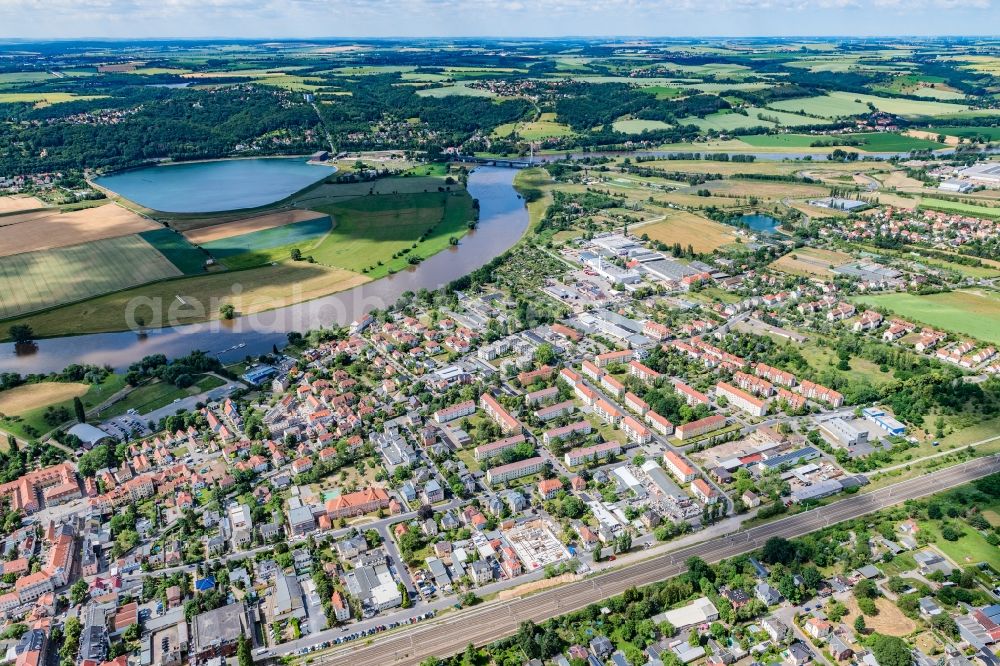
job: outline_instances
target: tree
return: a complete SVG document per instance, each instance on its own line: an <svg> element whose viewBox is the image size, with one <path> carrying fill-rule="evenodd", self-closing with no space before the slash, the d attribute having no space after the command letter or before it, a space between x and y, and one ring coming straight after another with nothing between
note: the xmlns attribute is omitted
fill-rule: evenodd
<svg viewBox="0 0 1000 666"><path fill-rule="evenodd" d="M239 666L253 666L253 660L250 640L245 636L241 634L237 640L237 656Z"/></svg>
<svg viewBox="0 0 1000 666"><path fill-rule="evenodd" d="M300 261L302 257L301 251L297 248L293 248L290 253L290 256L293 261Z"/></svg>
<svg viewBox="0 0 1000 666"><path fill-rule="evenodd" d="M541 365L546 365L552 363L555 359L555 352L553 346L548 343L543 343L536 348L534 356L537 363Z"/></svg>
<svg viewBox="0 0 1000 666"><path fill-rule="evenodd" d="M228 320L232 320L235 316L236 311L234 305L229 303L221 305L219 312L223 319Z"/></svg>
<svg viewBox="0 0 1000 666"><path fill-rule="evenodd" d="M853 625L856 632L860 634L864 634L867 629L865 620L864 615L860 614L855 618Z"/></svg>
<svg viewBox="0 0 1000 666"><path fill-rule="evenodd" d="M408 591L402 582L397 583L397 587L401 595L402 600L401 607L405 609L410 608L412 604Z"/></svg>
<svg viewBox="0 0 1000 666"><path fill-rule="evenodd" d="M906 642L899 637L876 634L871 645L872 651L877 661L880 666L911 666L912 662L912 655Z"/></svg>
<svg viewBox="0 0 1000 666"><path fill-rule="evenodd" d="M11 338L16 345L20 345L32 343L34 340L34 332L32 327L27 324L16 324L9 327L8 331Z"/></svg>
<svg viewBox="0 0 1000 666"><path fill-rule="evenodd" d="M70 589L70 596L71 602L75 605L81 604L87 598L89 587L84 579L79 579L74 583Z"/></svg>
<svg viewBox="0 0 1000 666"><path fill-rule="evenodd" d="M86 423L86 415L85 411L84 406L79 396L73 398L73 404L74 408L75 416L77 420L80 424Z"/></svg>
<svg viewBox="0 0 1000 666"><path fill-rule="evenodd" d="M762 551L761 559L770 564L790 564L797 558L797 552L794 544L787 540L779 537L772 537L766 541Z"/></svg>

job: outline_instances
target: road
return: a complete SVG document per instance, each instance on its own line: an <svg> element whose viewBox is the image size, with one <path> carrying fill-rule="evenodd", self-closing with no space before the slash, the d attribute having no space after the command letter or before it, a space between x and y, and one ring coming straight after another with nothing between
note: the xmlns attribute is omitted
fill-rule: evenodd
<svg viewBox="0 0 1000 666"><path fill-rule="evenodd" d="M909 500L939 492L1000 471L1000 455L977 459L865 494L858 494L831 504L703 543L690 546L648 559L637 564L524 598L489 603L470 609L453 613L373 639L369 645L362 641L351 643L322 655L312 655L311 664L349 663L353 666L383 666L387 664L415 664L430 656L446 656L461 651L469 644L482 645L514 633L521 622L529 620L539 623L551 617L570 612L619 594L629 587L645 585L684 573L687 558L697 556L708 562L715 562L757 549L770 537L793 538Z"/></svg>

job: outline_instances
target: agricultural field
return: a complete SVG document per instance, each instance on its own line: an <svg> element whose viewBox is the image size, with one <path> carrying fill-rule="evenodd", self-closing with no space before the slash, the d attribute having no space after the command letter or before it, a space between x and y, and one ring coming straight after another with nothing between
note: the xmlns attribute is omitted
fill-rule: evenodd
<svg viewBox="0 0 1000 666"><path fill-rule="evenodd" d="M196 275L204 272L206 256L202 251L196 248L181 234L170 229L158 229L139 234L143 239L155 248L175 266L179 272L185 275Z"/></svg>
<svg viewBox="0 0 1000 666"><path fill-rule="evenodd" d="M218 240L314 219L322 215L310 210L293 210L259 215L243 219L195 229L184 233L187 240L194 244L198 245Z"/></svg>
<svg viewBox="0 0 1000 666"><path fill-rule="evenodd" d="M33 252L140 233L161 228L159 224L114 204L105 205L68 212L55 211L33 212L11 215L0 218L0 256L8 256L26 252Z"/></svg>
<svg viewBox="0 0 1000 666"><path fill-rule="evenodd" d="M893 133L859 133L834 136L802 134L751 135L738 137L742 141L756 148L813 148L819 150L830 150L838 145L848 150L863 150L871 152L905 152L915 150L931 150L947 147L936 141ZM859 146L847 145L847 142L861 141L863 145ZM829 144L829 146L814 146L818 143Z"/></svg>
<svg viewBox="0 0 1000 666"><path fill-rule="evenodd" d="M627 119L620 119L613 122L613 130L628 134L639 134L645 131L653 131L663 129L669 129L673 125L657 120Z"/></svg>
<svg viewBox="0 0 1000 666"><path fill-rule="evenodd" d="M240 271L236 280L231 273L225 272L154 283L114 293L29 316L8 323L26 323L32 326L37 336L72 335L127 330L129 325L124 316L129 302L137 298L149 299L160 307L156 312L142 307L135 314L143 319L146 326L155 327L176 324L198 323L219 318L218 304L232 303L240 314L254 314L310 300L369 282L370 278L350 271L304 262L285 262L274 266L267 266ZM173 320L168 321L168 307L179 299L193 306L180 309Z"/></svg>
<svg viewBox="0 0 1000 666"><path fill-rule="evenodd" d="M202 247L228 267L233 268L270 262L276 259L272 250L288 248L280 254L285 258L292 247L297 247L304 251L310 249L317 240L329 232L333 223L328 215L312 219L260 230L203 243Z"/></svg>
<svg viewBox="0 0 1000 666"><path fill-rule="evenodd" d="M103 98L103 96L97 95L78 95L74 93L64 92L0 92L0 104L19 103L29 103L34 104L35 108L43 108L51 105L69 102L80 102Z"/></svg>
<svg viewBox="0 0 1000 666"><path fill-rule="evenodd" d="M985 342L1000 344L1000 293L983 289L971 289L925 295L902 293L860 296L853 298L855 302L887 308L902 317L938 328L973 337Z"/></svg>
<svg viewBox="0 0 1000 666"><path fill-rule="evenodd" d="M372 277L380 277L388 274L390 270L400 270L409 265L409 253L422 258L428 257L447 247L451 238L459 238L468 231L468 224L473 218L471 198L465 193L431 193L389 195L362 198L316 209L331 214L335 221L334 229L310 253L319 263L360 273L366 271Z"/></svg>
<svg viewBox="0 0 1000 666"><path fill-rule="evenodd" d="M831 268L847 263L851 260L851 256L845 253L817 248L804 247L796 249L792 252L784 255L771 264L773 268L789 274L810 277L821 277L826 278L832 276Z"/></svg>
<svg viewBox="0 0 1000 666"><path fill-rule="evenodd" d="M452 85L439 87L419 89L416 94L422 97L445 97L457 95L462 96L470 96L496 98L496 94L488 90L470 87L461 83Z"/></svg>
<svg viewBox="0 0 1000 666"><path fill-rule="evenodd" d="M0 392L0 414L7 415L20 415L31 410L45 407L51 404L68 401L84 395L89 388L88 384L81 383L59 382L42 382L33 384L27 384Z"/></svg>
<svg viewBox="0 0 1000 666"><path fill-rule="evenodd" d="M772 103L769 108L801 113L814 116L829 118L862 114L870 111L869 104L882 111L906 117L939 116L962 113L970 110L966 104L951 104L939 101L930 101L880 97L871 95L834 91L825 95L808 98L784 100Z"/></svg>
<svg viewBox="0 0 1000 666"><path fill-rule="evenodd" d="M4 215L45 208L46 204L34 196L17 195L0 197L0 215ZM0 220L0 224L9 224L8 219Z"/></svg>
<svg viewBox="0 0 1000 666"><path fill-rule="evenodd" d="M181 271L151 245L137 235L95 241L74 246L20 254L4 258L0 265L0 318L9 318L145 283L181 275Z"/></svg>
<svg viewBox="0 0 1000 666"><path fill-rule="evenodd" d="M696 252L710 252L718 248L735 242L737 238L734 228L688 212L676 211L667 211L666 219L642 225L634 230L636 234L648 236L652 240L671 245L678 242L684 247L691 245Z"/></svg>
<svg viewBox="0 0 1000 666"><path fill-rule="evenodd" d="M493 133L496 137L506 137L515 132L523 139L527 141L534 141L552 137L560 137L573 135L572 129L567 125L557 122L555 114L551 113L542 114L537 121L527 122L509 123L498 126Z"/></svg>
<svg viewBox="0 0 1000 666"><path fill-rule="evenodd" d="M985 218L996 219L1000 219L1000 207L994 207L982 206L954 201L939 199L924 198L920 200L919 207L925 209L945 212L950 213L956 213Z"/></svg>
<svg viewBox="0 0 1000 666"><path fill-rule="evenodd" d="M989 141L995 141L1000 140L1000 127L980 126L963 126L953 127L946 126L929 128L928 131L936 133L968 139L982 137Z"/></svg>

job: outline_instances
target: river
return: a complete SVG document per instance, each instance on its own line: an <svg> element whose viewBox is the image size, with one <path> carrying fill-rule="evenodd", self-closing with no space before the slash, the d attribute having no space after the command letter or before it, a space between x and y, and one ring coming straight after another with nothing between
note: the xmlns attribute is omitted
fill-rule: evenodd
<svg viewBox="0 0 1000 666"><path fill-rule="evenodd" d="M119 370L147 355L161 353L171 357L183 356L196 349L216 354L225 362L241 361L245 356L271 352L273 345L284 346L288 331L305 331L325 326L348 324L373 308L384 308L394 303L404 292L439 288L483 265L512 246L528 227L528 214L523 201L513 188L514 169L484 166L476 168L469 177L468 192L480 203L480 217L478 227L464 236L459 245L440 252L408 270L329 296L230 321L222 321L153 330L141 335L131 331L66 337L39 340L33 352L18 354L11 343L0 344L0 370L25 374L58 371L73 363L109 365Z"/></svg>

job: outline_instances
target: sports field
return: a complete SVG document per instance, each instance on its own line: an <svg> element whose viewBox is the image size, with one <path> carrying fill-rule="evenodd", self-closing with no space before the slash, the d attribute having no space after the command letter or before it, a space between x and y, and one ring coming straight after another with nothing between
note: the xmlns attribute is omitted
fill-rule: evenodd
<svg viewBox="0 0 1000 666"><path fill-rule="evenodd" d="M641 236L646 235L652 240L662 242L668 245L679 243L685 248L690 244L696 252L711 252L717 248L735 241L736 237L734 228L688 212L678 211L667 211L667 219L637 227L633 232Z"/></svg>
<svg viewBox="0 0 1000 666"><path fill-rule="evenodd" d="M170 229L159 229L141 233L140 236L164 256L184 275L197 275L204 272L206 257L203 252L191 245L183 235Z"/></svg>
<svg viewBox="0 0 1000 666"><path fill-rule="evenodd" d="M31 410L46 406L55 403L71 400L75 397L83 396L89 388L89 384L79 383L41 382L34 384L27 384L0 392L0 414L9 415L19 415Z"/></svg>
<svg viewBox="0 0 1000 666"><path fill-rule="evenodd" d="M0 256L5 256L82 244L87 242L129 235L161 228L159 224L114 204L110 204L64 213L57 211L31 212L0 217Z"/></svg>
<svg viewBox="0 0 1000 666"><path fill-rule="evenodd" d="M903 293L858 296L853 301L884 307L903 317L939 328L970 336L989 343L1000 344L1000 293L981 289L973 289L926 295Z"/></svg>
<svg viewBox="0 0 1000 666"><path fill-rule="evenodd" d="M95 241L74 246L20 254L4 258L0 263L0 318L13 317L34 311L161 279L178 276L182 274L168 259L137 235Z"/></svg>
<svg viewBox="0 0 1000 666"><path fill-rule="evenodd" d="M317 262L360 273L367 269L366 275L375 278L388 274L389 270L400 270L407 267L410 256L426 258L448 247L450 238L464 236L473 217L471 198L464 191L459 193L446 193L434 192L364 197L317 209L334 216L335 226L322 242L310 252Z"/></svg>

